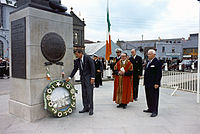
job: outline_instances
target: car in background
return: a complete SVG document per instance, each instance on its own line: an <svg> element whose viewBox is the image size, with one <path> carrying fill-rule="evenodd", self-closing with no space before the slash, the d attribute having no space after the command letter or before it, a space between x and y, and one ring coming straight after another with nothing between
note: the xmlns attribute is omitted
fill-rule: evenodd
<svg viewBox="0 0 200 134"><path fill-rule="evenodd" d="M192 60L184 60L180 63L182 64L182 68L183 70L186 69L187 70L191 69L191 66L193 62Z"/></svg>
<svg viewBox="0 0 200 134"><path fill-rule="evenodd" d="M178 63L179 63L177 59L173 59L170 63L168 69L169 70L174 70L174 71L178 69Z"/></svg>

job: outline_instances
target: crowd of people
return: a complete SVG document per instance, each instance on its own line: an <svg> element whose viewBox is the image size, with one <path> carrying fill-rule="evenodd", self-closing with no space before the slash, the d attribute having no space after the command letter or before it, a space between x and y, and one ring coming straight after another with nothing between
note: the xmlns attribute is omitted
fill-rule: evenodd
<svg viewBox="0 0 200 134"><path fill-rule="evenodd" d="M4 59L0 57L0 79L9 78L9 59L7 58Z"/></svg>
<svg viewBox="0 0 200 134"><path fill-rule="evenodd" d="M148 109L143 111L145 112L152 113L150 117L156 117L158 113L159 88L162 75L162 64L156 57L156 51L151 48L148 52L148 60L144 67L143 61L141 57L137 55L135 49L131 49L131 55L130 57L119 48L116 51L116 57L114 57L113 62L109 64L112 70L112 75L114 79L114 83L113 90L114 88L113 97L113 101L117 104L117 108L121 108L126 109L129 103L134 101L138 101L139 81L143 73L143 67L145 71L144 76L144 83L146 95L147 107ZM70 81L77 71L80 70L80 78L82 90L83 109L79 113L89 112L89 115L93 115L94 111L93 100L93 89L103 85L102 80L103 75L103 71L106 67L105 68L106 63L103 57L98 57L98 55L93 55L93 59L89 56L83 53L82 49L78 49L74 51L74 53L77 59L74 62L74 67L70 75L66 80L67 82ZM9 78L9 58L0 58L0 79Z"/></svg>
<svg viewBox="0 0 200 134"><path fill-rule="evenodd" d="M113 61L110 65L113 73L112 73L114 80L114 84L113 101L117 104L117 108L121 108L126 109L129 103L134 101L138 101L139 81L142 75L143 69L143 65L142 58L136 54L135 48L131 50L131 55L130 57L119 48L115 50L117 55L113 60ZM82 94L83 108L79 113L89 112L89 115L93 115L94 111L93 98L93 92L94 88L97 88L102 85L102 80L103 70L105 66L105 62L104 59L98 57L98 55L93 55L93 59L89 56L83 53L82 49L78 49L74 51L74 53L77 59L74 62L74 67L72 71L70 76L66 79L67 83L74 76L78 69L80 70L80 78L82 90ZM156 117L158 114L159 89L162 75L162 64L156 57L156 51L151 48L148 52L148 60L146 64L145 63L144 84L145 88L147 105L147 109L142 112L151 113L151 117Z"/></svg>
<svg viewBox="0 0 200 134"><path fill-rule="evenodd" d="M162 62L163 66L163 68L162 66L163 70L167 71L165 69L166 67L168 71L187 71L185 70L189 71L193 70L197 70L197 59L188 58L178 59L179 58L169 59L168 58L164 60L158 59Z"/></svg>
<svg viewBox="0 0 200 134"><path fill-rule="evenodd" d="M125 110L129 102L137 101L138 97L138 89L139 81L142 75L143 68L143 64L142 59L140 56L136 55L136 53L135 49L131 49L131 57L128 57L126 53L122 53L121 49L116 49L117 57L114 58L112 67L113 67L114 86L114 90L113 101L118 104L117 107L118 108L122 107ZM162 64L156 57L156 51L152 49L151 48L148 52L148 59L147 63L144 68L145 70L144 77L144 81L146 96L147 105L148 109L143 111L151 114L152 112L151 117L156 117L158 113L159 88L162 75Z"/></svg>

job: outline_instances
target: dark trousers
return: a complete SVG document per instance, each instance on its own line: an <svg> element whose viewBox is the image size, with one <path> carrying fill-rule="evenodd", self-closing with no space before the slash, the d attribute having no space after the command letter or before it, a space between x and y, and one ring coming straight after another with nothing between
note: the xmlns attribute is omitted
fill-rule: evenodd
<svg viewBox="0 0 200 134"><path fill-rule="evenodd" d="M95 80L95 87L99 87L100 83L101 75L101 73L96 73Z"/></svg>
<svg viewBox="0 0 200 134"><path fill-rule="evenodd" d="M90 82L90 80L81 80L82 92L82 97L83 105L85 110L93 110L93 86Z"/></svg>
<svg viewBox="0 0 200 134"><path fill-rule="evenodd" d="M159 88L157 89L153 88L155 87L145 86L146 98L148 109L154 113L158 114L158 110L159 96Z"/></svg>
<svg viewBox="0 0 200 134"><path fill-rule="evenodd" d="M9 68L7 68L5 72L6 76L10 77L9 76Z"/></svg>
<svg viewBox="0 0 200 134"><path fill-rule="evenodd" d="M102 87L102 83L103 73L101 73L100 78L100 83L99 83Z"/></svg>
<svg viewBox="0 0 200 134"><path fill-rule="evenodd" d="M138 76L133 76L133 99L137 99L138 97L138 92L139 80Z"/></svg>
<svg viewBox="0 0 200 134"><path fill-rule="evenodd" d="M4 68L0 68L0 78L2 78L4 74Z"/></svg>

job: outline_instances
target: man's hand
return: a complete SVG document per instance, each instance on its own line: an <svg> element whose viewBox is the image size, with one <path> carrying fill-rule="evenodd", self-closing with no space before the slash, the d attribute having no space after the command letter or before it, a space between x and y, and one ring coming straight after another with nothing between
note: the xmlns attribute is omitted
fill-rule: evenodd
<svg viewBox="0 0 200 134"><path fill-rule="evenodd" d="M101 70L97 70L97 72L101 72Z"/></svg>
<svg viewBox="0 0 200 134"><path fill-rule="evenodd" d="M154 87L155 89L159 88L159 85L155 84Z"/></svg>
<svg viewBox="0 0 200 134"><path fill-rule="evenodd" d="M68 78L67 77L66 82L69 82L71 80Z"/></svg>
<svg viewBox="0 0 200 134"><path fill-rule="evenodd" d="M139 74L138 78L141 79L141 76Z"/></svg>
<svg viewBox="0 0 200 134"><path fill-rule="evenodd" d="M119 71L119 75L124 75L125 72Z"/></svg>
<svg viewBox="0 0 200 134"><path fill-rule="evenodd" d="M94 84L95 80L96 79L91 79L90 83L93 84Z"/></svg>

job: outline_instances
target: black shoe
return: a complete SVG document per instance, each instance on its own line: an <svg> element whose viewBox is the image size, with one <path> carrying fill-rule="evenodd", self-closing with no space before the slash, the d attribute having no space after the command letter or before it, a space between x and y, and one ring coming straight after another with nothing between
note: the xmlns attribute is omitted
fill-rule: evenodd
<svg viewBox="0 0 200 134"><path fill-rule="evenodd" d="M123 109L126 109L127 105L128 104L124 104L122 105Z"/></svg>
<svg viewBox="0 0 200 134"><path fill-rule="evenodd" d="M116 107L118 108L122 107L122 104L120 104Z"/></svg>
<svg viewBox="0 0 200 134"><path fill-rule="evenodd" d="M93 110L90 110L89 113L89 115L93 115Z"/></svg>
<svg viewBox="0 0 200 134"><path fill-rule="evenodd" d="M136 101L137 101L137 98L133 99Z"/></svg>
<svg viewBox="0 0 200 134"><path fill-rule="evenodd" d="M157 113L152 113L150 117L156 117L157 115Z"/></svg>
<svg viewBox="0 0 200 134"><path fill-rule="evenodd" d="M143 110L143 112L150 113L152 113L152 110L151 112L148 108L147 110Z"/></svg>
<svg viewBox="0 0 200 134"><path fill-rule="evenodd" d="M82 110L78 112L81 113L89 112L89 110L85 109Z"/></svg>

